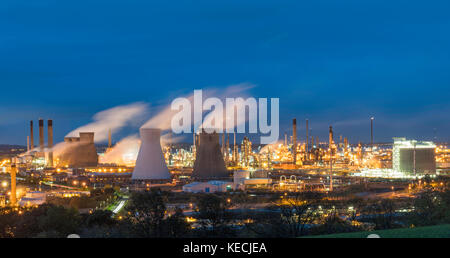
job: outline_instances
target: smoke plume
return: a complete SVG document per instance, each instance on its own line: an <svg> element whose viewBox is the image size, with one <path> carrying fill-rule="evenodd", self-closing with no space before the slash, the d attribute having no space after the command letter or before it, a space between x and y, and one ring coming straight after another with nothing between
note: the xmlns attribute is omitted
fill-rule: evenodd
<svg viewBox="0 0 450 258"><path fill-rule="evenodd" d="M93 118L94 122L88 124L78 128L69 133L66 137L77 137L80 132L95 132L95 141L100 142L104 141L108 139L108 133L110 129L112 133L116 132L125 126L134 123L146 113L147 109L147 104L139 102L127 105L119 106L99 112L100 113L95 114Z"/></svg>
<svg viewBox="0 0 450 258"><path fill-rule="evenodd" d="M101 164L114 164L126 166L134 166L136 161L140 146L141 142L137 135L132 135L124 138L120 141L109 151L99 158Z"/></svg>
<svg viewBox="0 0 450 258"><path fill-rule="evenodd" d="M232 85L225 88L212 88L202 89L203 98L215 97L221 99L225 106L225 98L234 98L241 97L245 99L247 94L246 93L248 90L254 87L254 85L246 83L241 83L243 84ZM153 117L144 124L141 128L158 128L164 131L171 129L171 122L172 118L178 111L171 109L171 105L169 104ZM216 114L217 111L213 110L204 115L204 120L203 124L205 124L205 121L210 122ZM193 93L190 95L184 96L184 98L188 99L193 107L194 105L194 98ZM214 122L216 124L223 124L223 120ZM237 121L236 126L242 123L245 123L245 121ZM223 108L224 116L226 113L226 107ZM192 107L192 119L194 110Z"/></svg>

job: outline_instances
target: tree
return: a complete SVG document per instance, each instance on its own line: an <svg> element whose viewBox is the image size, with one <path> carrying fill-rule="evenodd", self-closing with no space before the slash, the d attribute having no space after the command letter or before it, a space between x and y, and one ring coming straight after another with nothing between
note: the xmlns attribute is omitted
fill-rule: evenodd
<svg viewBox="0 0 450 258"><path fill-rule="evenodd" d="M49 206L44 216L38 218L38 224L41 232L52 232L51 237L57 236L62 237L66 237L67 235L77 233L78 230L81 223L81 219L78 212L74 209L67 209L61 206Z"/></svg>
<svg viewBox="0 0 450 258"><path fill-rule="evenodd" d="M163 234L163 222L166 210L163 192L158 189L153 189L149 192L134 192L131 196L130 200L126 208L130 215L129 218L132 223L136 226L135 230L138 236L147 237L161 237Z"/></svg>
<svg viewBox="0 0 450 258"><path fill-rule="evenodd" d="M248 229L264 237L297 237L308 234L310 226L318 221L320 217L320 213L318 211L318 200L319 196L308 193L299 193L294 196L283 199L283 201L274 204L272 208L272 212L257 216L254 223L248 225Z"/></svg>
<svg viewBox="0 0 450 258"><path fill-rule="evenodd" d="M96 210L91 214L87 215L84 221L84 225L87 227L100 226L111 226L115 225L117 221L116 220L112 218L113 214L111 211L107 210Z"/></svg>
<svg viewBox="0 0 450 258"><path fill-rule="evenodd" d="M446 223L450 222L450 191L440 192L428 190L420 194L414 201L414 211L411 217L410 222L415 225L433 225L441 223Z"/></svg>
<svg viewBox="0 0 450 258"><path fill-rule="evenodd" d="M17 212L12 208L6 207L0 209L0 237L2 238L15 237L15 232L14 234L15 228L15 226L20 219Z"/></svg>
<svg viewBox="0 0 450 258"><path fill-rule="evenodd" d="M165 220L166 230L166 236L171 237L186 237L186 236L189 232L190 228L189 224L186 221L182 209L178 208L176 208L176 210L174 214L170 216Z"/></svg>
<svg viewBox="0 0 450 258"><path fill-rule="evenodd" d="M209 230L212 236L218 235L222 235L231 232L226 232L225 224L230 220L230 214L226 211L228 207L228 203L225 199L214 194L207 194L199 197L197 201L197 209L198 213L197 217L202 220L203 228Z"/></svg>
<svg viewBox="0 0 450 258"><path fill-rule="evenodd" d="M286 203L279 205L281 213L281 222L285 225L285 229L287 236L294 237L305 235L306 233L307 226L313 224L319 217L317 210L317 206L314 201L310 200L304 200L301 195L298 195L293 198L286 199Z"/></svg>

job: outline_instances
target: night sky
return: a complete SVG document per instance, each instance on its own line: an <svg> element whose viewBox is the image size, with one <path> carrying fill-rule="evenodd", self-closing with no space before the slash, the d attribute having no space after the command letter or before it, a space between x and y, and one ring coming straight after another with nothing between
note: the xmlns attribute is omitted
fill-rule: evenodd
<svg viewBox="0 0 450 258"><path fill-rule="evenodd" d="M351 142L369 141L370 116L375 116L375 141L391 141L391 137L400 136L427 140L450 141L450 1L376 0L253 1L231 0L141 1L85 0L69 1L53 0L26 1L20 0L1 0L0 5L0 144L26 144L29 120L41 118L54 120L56 143L72 130L89 122L95 113L116 106L142 101L155 108L167 105L175 97L192 93L193 89L228 86L243 83L255 85L249 92L252 97L280 97L280 139L285 132L291 133L290 120L296 116L299 123L299 138L303 137L304 119L309 118L313 134L325 140L329 125L333 125L336 135L348 136ZM128 126L115 136L120 137L137 132L138 126Z"/></svg>

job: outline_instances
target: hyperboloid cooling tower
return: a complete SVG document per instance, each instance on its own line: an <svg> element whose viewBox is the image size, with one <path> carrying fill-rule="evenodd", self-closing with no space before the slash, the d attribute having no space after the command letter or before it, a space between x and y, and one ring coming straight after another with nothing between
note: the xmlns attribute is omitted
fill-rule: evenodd
<svg viewBox="0 0 450 258"><path fill-rule="evenodd" d="M93 167L98 165L98 156L94 142L94 132L81 132L79 137L66 137L64 140L66 145L64 151L60 157L59 166L80 167Z"/></svg>
<svg viewBox="0 0 450 258"><path fill-rule="evenodd" d="M225 164L222 154L221 149L219 142L219 135L216 133L207 133L203 131L203 132L199 134L199 144L198 149L196 153L196 159L194 165L193 178L200 179L205 179L224 178L228 177L228 173Z"/></svg>
<svg viewBox="0 0 450 258"><path fill-rule="evenodd" d="M132 180L151 180L170 179L171 177L164 158L160 143L161 131L160 129L146 128L140 128L141 141L141 145L136 162L136 164L132 176Z"/></svg>

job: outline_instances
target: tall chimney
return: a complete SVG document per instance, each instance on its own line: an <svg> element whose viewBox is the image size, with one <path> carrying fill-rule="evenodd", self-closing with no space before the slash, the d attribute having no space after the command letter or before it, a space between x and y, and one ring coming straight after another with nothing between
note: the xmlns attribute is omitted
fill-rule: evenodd
<svg viewBox="0 0 450 258"><path fill-rule="evenodd" d="M332 170L333 158L333 130L331 125L329 128L329 140L330 158L330 185L329 190L332 191L333 191L333 174Z"/></svg>
<svg viewBox="0 0 450 258"><path fill-rule="evenodd" d="M27 152L31 151L30 150L30 136L27 136Z"/></svg>
<svg viewBox="0 0 450 258"><path fill-rule="evenodd" d="M53 124L52 120L48 120L48 150L49 148L48 157L48 167L53 167L53 150L52 152L53 144Z"/></svg>
<svg viewBox="0 0 450 258"><path fill-rule="evenodd" d="M10 204L11 206L15 206L17 201L16 196L16 166L17 165L13 164L11 166L11 172L10 170L11 176L11 189L10 200Z"/></svg>
<svg viewBox="0 0 450 258"><path fill-rule="evenodd" d="M33 121L30 121L30 150L33 150L34 148L34 134L33 125Z"/></svg>
<svg viewBox="0 0 450 258"><path fill-rule="evenodd" d="M229 156L230 142L229 143L230 139L229 140L230 136L231 135L227 134L226 149L226 156L225 154L226 158L226 161L229 162Z"/></svg>
<svg viewBox="0 0 450 258"><path fill-rule="evenodd" d="M108 134L108 149L111 149L112 147L112 136L111 129L109 129Z"/></svg>
<svg viewBox="0 0 450 258"><path fill-rule="evenodd" d="M236 144L236 132L234 132L234 138L233 153L233 160L235 164L236 165L237 165L238 159L237 157L238 153L238 148Z"/></svg>
<svg viewBox="0 0 450 258"><path fill-rule="evenodd" d="M44 152L44 121L43 119L39 119L39 143L40 151L43 152Z"/></svg>
<svg viewBox="0 0 450 258"><path fill-rule="evenodd" d="M371 150L373 150L373 123L374 117L371 117Z"/></svg>
<svg viewBox="0 0 450 258"><path fill-rule="evenodd" d="M297 129L296 120L294 117L293 122L293 137L292 141L293 147L292 145L293 157L293 162L295 166L297 159L296 161L297 147L296 149L297 143Z"/></svg>
<svg viewBox="0 0 450 258"><path fill-rule="evenodd" d="M309 145L309 136L308 134L309 130L308 123L308 119L306 119L306 148L305 153L306 159L308 159Z"/></svg>
<svg viewBox="0 0 450 258"><path fill-rule="evenodd" d="M224 157L225 153L225 145L226 147L225 142L225 134L223 131L222 136L222 147L221 145L222 149L221 147L222 151L222 154Z"/></svg>
<svg viewBox="0 0 450 258"><path fill-rule="evenodd" d="M331 150L333 143L333 130L331 125L329 128L329 147Z"/></svg>

